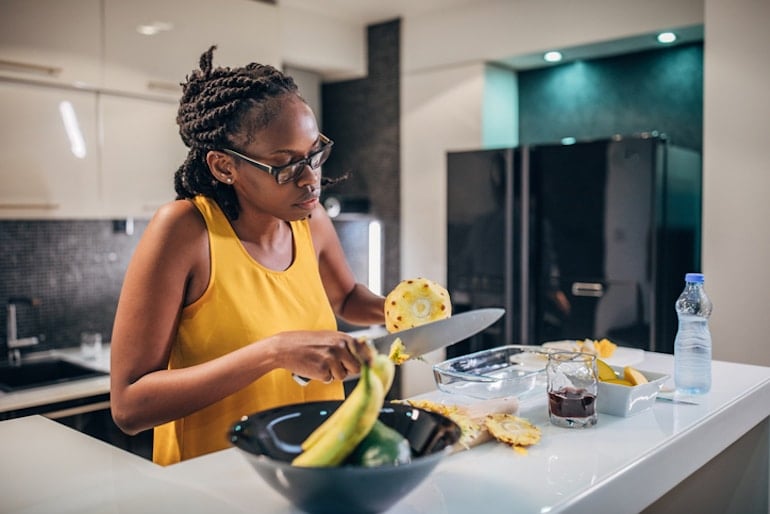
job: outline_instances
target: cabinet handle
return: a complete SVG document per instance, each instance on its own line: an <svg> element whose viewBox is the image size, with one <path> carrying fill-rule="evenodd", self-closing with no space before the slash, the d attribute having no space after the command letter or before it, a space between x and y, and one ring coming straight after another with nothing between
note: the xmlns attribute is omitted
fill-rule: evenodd
<svg viewBox="0 0 770 514"><path fill-rule="evenodd" d="M573 296L594 297L603 297L603 285L599 283L574 282L572 285L571 290Z"/></svg>
<svg viewBox="0 0 770 514"><path fill-rule="evenodd" d="M11 71L23 72L38 75L43 75L54 76L58 75L62 72L62 68L58 67L39 65L37 64L6 60L0 59L0 69Z"/></svg>
<svg viewBox="0 0 770 514"><path fill-rule="evenodd" d="M50 203L38 203L34 202L22 203L14 203L0 202L0 209L33 209L50 210L54 210L60 208L60 204Z"/></svg>
<svg viewBox="0 0 770 514"><path fill-rule="evenodd" d="M160 91L164 92L177 94L181 92L181 85L169 82L149 80L146 85L147 89L155 91Z"/></svg>
<svg viewBox="0 0 770 514"><path fill-rule="evenodd" d="M69 408L42 414L49 419L58 419L63 417L92 412L99 410L110 409L110 403L108 399L107 401L95 403Z"/></svg>

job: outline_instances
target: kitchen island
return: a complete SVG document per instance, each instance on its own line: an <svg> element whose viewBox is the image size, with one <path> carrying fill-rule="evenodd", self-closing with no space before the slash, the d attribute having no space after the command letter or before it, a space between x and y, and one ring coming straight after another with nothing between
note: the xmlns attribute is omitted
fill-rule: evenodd
<svg viewBox="0 0 770 514"><path fill-rule="evenodd" d="M768 512L768 462L770 458L770 368L723 362L713 362L713 390L696 405L657 401L652 409L627 418L600 414L597 426L581 430L552 427L547 420L544 392L521 401L520 414L542 428L542 440L524 456L494 441L447 457L420 486L392 508L391 513L546 512L634 513L647 509L651 512ZM266 485L237 450L229 449L164 468L39 416L33 416L0 422L0 512L48 513L53 512L186 512L190 513L227 512L297 512L285 499ZM638 369L671 373L674 365L670 355L646 353Z"/></svg>

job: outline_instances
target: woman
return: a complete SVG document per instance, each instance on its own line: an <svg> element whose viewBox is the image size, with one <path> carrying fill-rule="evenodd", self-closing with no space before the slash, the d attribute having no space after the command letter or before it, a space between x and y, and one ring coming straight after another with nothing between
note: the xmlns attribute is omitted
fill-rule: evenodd
<svg viewBox="0 0 770 514"><path fill-rule="evenodd" d="M311 108L303 101L293 80L271 67L253 63L241 68L212 68L213 46L200 58L200 67L186 81L177 119L189 155L174 177L178 199L160 208L147 227L128 268L118 306L111 343L111 404L114 421L129 435L155 427L153 461L165 465L228 447L227 430L242 415L284 404L344 397L342 379L359 371L355 338L336 330L335 314L355 325L383 324L384 299L355 282L332 224L319 202L321 165L329 155L333 142L320 133ZM312 380L304 387L291 378L294 373Z"/></svg>

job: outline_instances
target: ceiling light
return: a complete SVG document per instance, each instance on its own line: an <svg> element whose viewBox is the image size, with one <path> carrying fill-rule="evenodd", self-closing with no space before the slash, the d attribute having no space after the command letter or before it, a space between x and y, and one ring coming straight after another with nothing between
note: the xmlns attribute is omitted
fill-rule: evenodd
<svg viewBox="0 0 770 514"><path fill-rule="evenodd" d="M543 57L545 61L550 62L557 62L561 61L563 57L561 53L557 51L550 51L545 53Z"/></svg>
<svg viewBox="0 0 770 514"><path fill-rule="evenodd" d="M672 32L663 32L659 34L658 34L657 38L658 42L665 44L669 44L674 42L677 38L676 34Z"/></svg>
<svg viewBox="0 0 770 514"><path fill-rule="evenodd" d="M140 34L150 36L166 31L169 31L173 29L173 24L166 22L159 21L155 21L148 24L141 24L136 27L136 31Z"/></svg>

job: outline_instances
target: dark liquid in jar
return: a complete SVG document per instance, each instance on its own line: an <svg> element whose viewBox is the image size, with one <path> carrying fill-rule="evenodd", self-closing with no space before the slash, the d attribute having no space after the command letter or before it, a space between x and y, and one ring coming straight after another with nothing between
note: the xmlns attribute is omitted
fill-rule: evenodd
<svg viewBox="0 0 770 514"><path fill-rule="evenodd" d="M550 412L554 415L563 418L581 418L593 416L595 412L595 402L596 396L582 389L568 387L557 391L548 392Z"/></svg>

